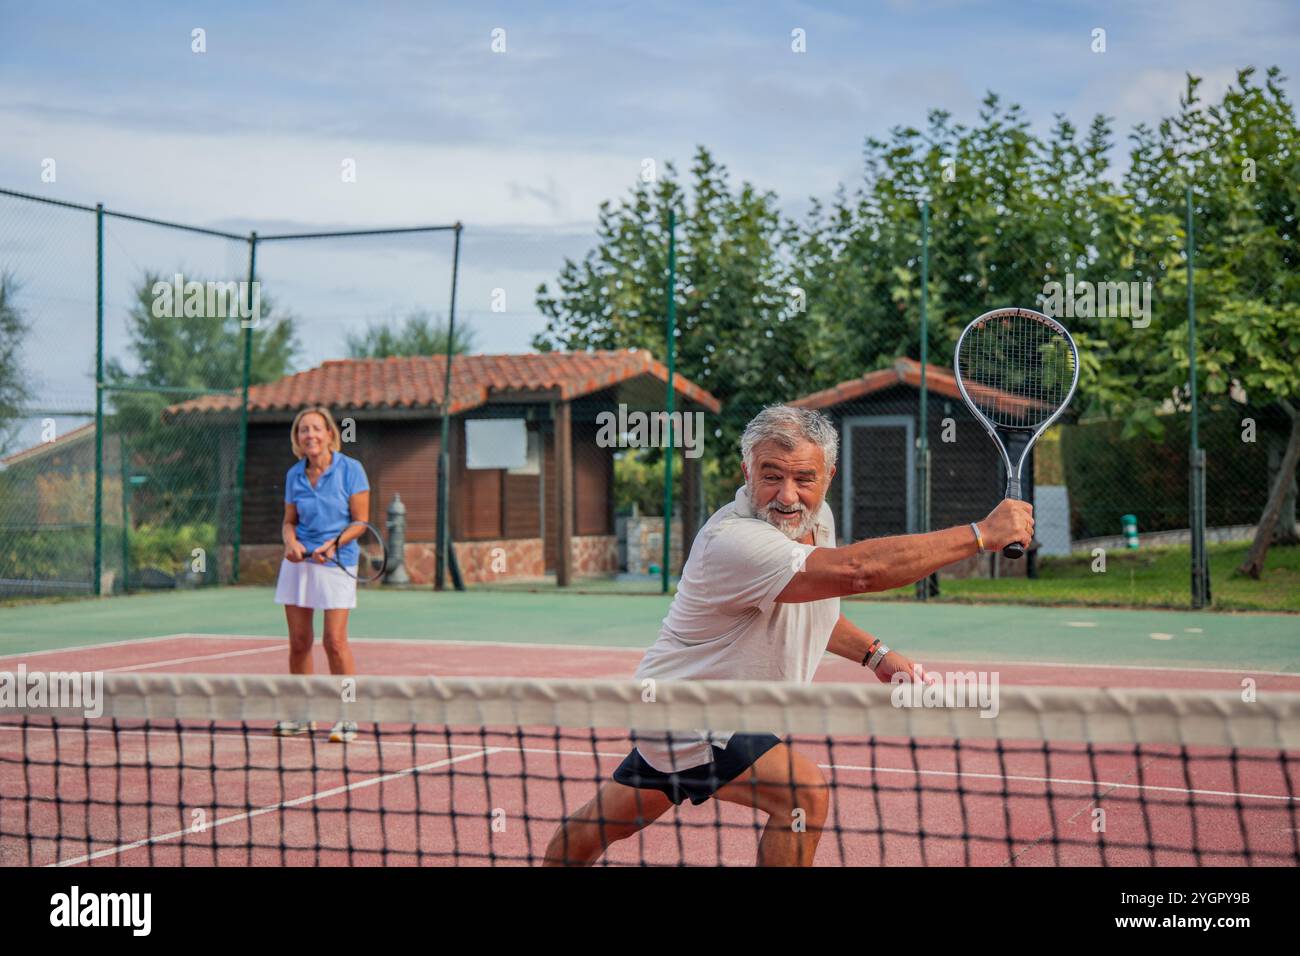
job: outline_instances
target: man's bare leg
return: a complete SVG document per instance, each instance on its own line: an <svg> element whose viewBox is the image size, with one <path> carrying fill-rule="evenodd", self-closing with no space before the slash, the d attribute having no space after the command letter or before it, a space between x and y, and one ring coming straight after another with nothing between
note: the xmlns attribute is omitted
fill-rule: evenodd
<svg viewBox="0 0 1300 956"><path fill-rule="evenodd" d="M593 799L563 821L549 842L544 861L545 866L585 866L595 863L610 844L634 834L657 819L673 805L664 793L651 789L634 788L609 780L603 783Z"/></svg>
<svg viewBox="0 0 1300 956"><path fill-rule="evenodd" d="M830 789L821 771L813 761L794 751L783 743L766 752L745 774L718 790L716 797L734 803L756 808L770 814L758 846L757 864L761 866L812 866L829 807Z"/></svg>

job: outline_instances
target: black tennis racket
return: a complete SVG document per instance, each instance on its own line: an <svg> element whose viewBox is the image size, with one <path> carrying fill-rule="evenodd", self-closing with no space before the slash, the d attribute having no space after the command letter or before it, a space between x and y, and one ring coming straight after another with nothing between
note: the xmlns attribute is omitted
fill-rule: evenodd
<svg viewBox="0 0 1300 956"><path fill-rule="evenodd" d="M384 575L387 565L387 552L384 540L377 528L367 522L361 521L353 521L334 539L335 553L324 562L334 564L362 584L372 583ZM361 536L352 541L359 547L359 559L355 571L338 561L341 535L354 526L363 526L364 530Z"/></svg>
<svg viewBox="0 0 1300 956"><path fill-rule="evenodd" d="M1000 308L981 315L964 328L956 346L954 366L957 383L964 400L1001 452L1006 474L1006 497L1022 501L1021 470L1030 450L1041 434L1063 413L1076 389L1079 371L1077 346L1066 329L1057 321L1037 311L1019 308ZM1021 559L1026 548L1017 541L1003 548L1005 558Z"/></svg>

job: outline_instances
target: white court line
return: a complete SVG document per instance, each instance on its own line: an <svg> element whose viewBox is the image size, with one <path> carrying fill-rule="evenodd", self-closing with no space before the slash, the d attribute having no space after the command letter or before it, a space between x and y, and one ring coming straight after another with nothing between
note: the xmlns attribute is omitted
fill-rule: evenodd
<svg viewBox="0 0 1300 956"><path fill-rule="evenodd" d="M135 672L141 670L178 664L182 664L226 658L263 654L273 652L283 652L284 648L279 644L264 647L237 651L231 651L151 662L134 664L102 669L104 673L121 672Z"/></svg>
<svg viewBox="0 0 1300 956"><path fill-rule="evenodd" d="M868 766L818 764L825 769L907 774L922 776L964 777L1000 781L1012 781L1072 785L1091 787L1105 787L1109 790L1122 789L1147 790L1179 794L1288 801L1300 800L1300 797L1281 795L1179 788L1144 784L1115 783L1082 779L992 774L958 771L925 771L906 768L888 768ZM963 792L970 796L1003 796L996 793L986 794L970 791ZM1015 794L1014 796L1034 796ZM1052 795L1042 794L1046 798Z"/></svg>
<svg viewBox="0 0 1300 956"><path fill-rule="evenodd" d="M265 806L255 810L219 819L208 825L213 828L231 823L250 819L285 808L313 802L352 791L374 786L409 775L434 769L463 761L491 755L498 748L488 748L475 753L453 757L375 777L369 779ZM72 866L119 854L144 846L180 838L193 831L185 829L166 834L154 835L131 843L109 848L79 857L55 862L47 865L61 867Z"/></svg>
<svg viewBox="0 0 1300 956"><path fill-rule="evenodd" d="M0 660L23 657L22 658L63 653L75 653L81 651L124 646L128 646L172 640L183 640L192 639L195 635L187 633L178 633L162 636L135 638L123 640L93 644L82 644L65 647L7 654L0 655Z"/></svg>
<svg viewBox="0 0 1300 956"><path fill-rule="evenodd" d="M445 640L434 637L348 637L347 644L408 644L436 646L440 644L447 644L469 648L553 648L557 650L605 650L624 653L645 653L646 648L625 648L604 644L533 644L526 641L478 641L460 640L449 637ZM252 635L248 633L206 633L196 632L173 636L209 640L259 641L290 640L287 636Z"/></svg>

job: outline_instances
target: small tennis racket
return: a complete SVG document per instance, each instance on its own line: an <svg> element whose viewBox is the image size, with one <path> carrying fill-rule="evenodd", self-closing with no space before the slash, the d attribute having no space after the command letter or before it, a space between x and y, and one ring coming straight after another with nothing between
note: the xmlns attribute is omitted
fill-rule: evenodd
<svg viewBox="0 0 1300 956"><path fill-rule="evenodd" d="M998 446L1006 471L1006 497L1024 501L1021 489L1021 469L1036 440L1062 413L1074 394L1079 375L1078 348L1067 330L1057 321L1037 311L1020 308L1000 308L979 316L964 329L956 345L954 367L957 383L964 401ZM1002 549L1005 558L1020 559L1026 547L1015 541Z"/></svg>
<svg viewBox="0 0 1300 956"><path fill-rule="evenodd" d="M377 528L367 522L361 521L352 521L334 540L335 549L332 557L326 559L326 563L334 564L363 584L373 583L385 574L387 565L387 552L384 540ZM338 560L341 536L349 527L364 526L363 534L353 541L359 548L359 561L355 572Z"/></svg>

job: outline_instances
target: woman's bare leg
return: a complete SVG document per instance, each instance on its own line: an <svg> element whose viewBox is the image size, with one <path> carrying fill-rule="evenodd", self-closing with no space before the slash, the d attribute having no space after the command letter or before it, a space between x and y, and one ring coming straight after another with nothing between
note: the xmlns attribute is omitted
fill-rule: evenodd
<svg viewBox="0 0 1300 956"><path fill-rule="evenodd" d="M313 609L292 605L284 605L288 628L290 646L289 655L289 669L291 674L313 674L312 649L314 640L313 627Z"/></svg>

